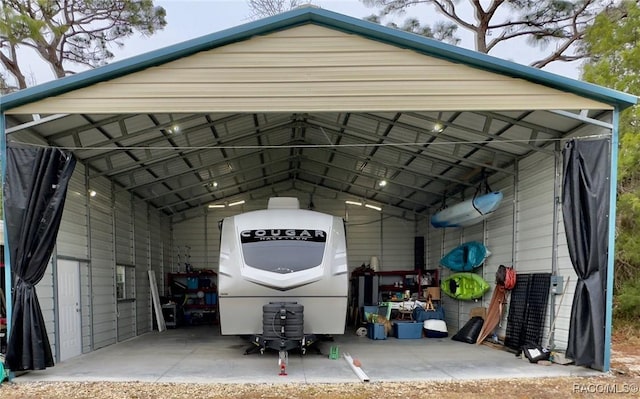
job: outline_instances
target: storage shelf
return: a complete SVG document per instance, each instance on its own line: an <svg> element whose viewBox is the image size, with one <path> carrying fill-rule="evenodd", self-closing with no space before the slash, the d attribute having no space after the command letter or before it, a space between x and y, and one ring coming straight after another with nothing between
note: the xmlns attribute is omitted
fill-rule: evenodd
<svg viewBox="0 0 640 399"><path fill-rule="evenodd" d="M167 283L171 293L171 297L175 302L179 303L184 324L199 324L203 322L216 324L217 320L218 307L217 288L217 273L211 270L199 270L201 271L188 272L168 273L167 278ZM205 320L192 317L195 314L214 315L213 317L209 317ZM203 298L196 296L200 292L205 294Z"/></svg>

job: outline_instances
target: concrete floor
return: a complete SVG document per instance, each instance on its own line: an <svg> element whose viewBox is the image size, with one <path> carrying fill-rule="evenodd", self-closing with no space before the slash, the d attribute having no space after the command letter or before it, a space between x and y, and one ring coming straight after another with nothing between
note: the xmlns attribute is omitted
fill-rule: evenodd
<svg viewBox="0 0 640 399"><path fill-rule="evenodd" d="M13 379L17 383L39 381L123 381L197 383L333 383L361 381L341 355L346 352L361 362L362 369L372 382L382 382L508 378L524 378L601 375L596 371L581 367L552 364L548 366L529 363L525 358L516 358L512 353L482 345L474 345L453 341L449 338L396 339L374 340L357 336L351 331L344 335L334 337L334 342L320 342L321 355L310 351L304 356L290 351L287 376L279 376L278 353L274 351L244 355L248 342L238 337L220 336L216 325L171 329L161 333L157 331L62 362L46 370L29 372ZM331 346L338 346L341 359L331 360L328 356Z"/></svg>

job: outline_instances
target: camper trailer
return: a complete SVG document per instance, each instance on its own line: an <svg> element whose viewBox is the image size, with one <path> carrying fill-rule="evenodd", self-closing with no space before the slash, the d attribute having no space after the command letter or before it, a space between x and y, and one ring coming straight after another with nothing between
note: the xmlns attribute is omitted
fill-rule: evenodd
<svg viewBox="0 0 640 399"><path fill-rule="evenodd" d="M222 221L221 232L219 274L219 301L221 334L226 335L280 335L281 316L287 316L300 330L286 335L296 338L300 335L343 334L345 329L348 287L346 242L344 224L341 218L313 211L300 209L298 198L270 198L267 210L253 211L226 218ZM285 315L280 315L281 304L286 304Z"/></svg>

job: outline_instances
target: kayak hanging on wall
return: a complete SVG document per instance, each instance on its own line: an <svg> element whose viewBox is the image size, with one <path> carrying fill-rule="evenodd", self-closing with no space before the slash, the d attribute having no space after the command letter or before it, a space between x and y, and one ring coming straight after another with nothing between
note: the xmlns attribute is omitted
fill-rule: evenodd
<svg viewBox="0 0 640 399"><path fill-rule="evenodd" d="M455 273L444 279L441 283L441 290L454 299L463 300L472 300L481 298L485 292L489 290L489 284L478 274L466 272Z"/></svg>
<svg viewBox="0 0 640 399"><path fill-rule="evenodd" d="M482 221L497 209L504 195L501 192L497 191L481 195L446 208L438 212L431 217L431 224L435 227L464 227L472 225Z"/></svg>
<svg viewBox="0 0 640 399"><path fill-rule="evenodd" d="M440 265L441 265L457 272L466 272L471 271L483 264L485 260L490 254L486 246L479 242L472 241L460 245L453 249L440 260Z"/></svg>

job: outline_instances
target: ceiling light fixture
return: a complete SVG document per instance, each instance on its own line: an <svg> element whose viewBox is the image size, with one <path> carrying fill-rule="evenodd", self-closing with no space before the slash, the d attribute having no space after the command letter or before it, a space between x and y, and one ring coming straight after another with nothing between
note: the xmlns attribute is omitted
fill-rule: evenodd
<svg viewBox="0 0 640 399"><path fill-rule="evenodd" d="M380 180L378 183L379 186L381 187L385 187L387 185L387 181L383 179L384 180Z"/></svg>
<svg viewBox="0 0 640 399"><path fill-rule="evenodd" d="M168 132L171 134L176 134L180 132L180 127L177 122L174 121L173 116L172 114L169 114L169 123Z"/></svg>
<svg viewBox="0 0 640 399"><path fill-rule="evenodd" d="M228 204L229 207L243 204L245 203L245 200L241 200L239 201L233 202Z"/></svg>
<svg viewBox="0 0 640 399"><path fill-rule="evenodd" d="M223 204L210 204L209 203L208 208L223 208L226 206Z"/></svg>
<svg viewBox="0 0 640 399"><path fill-rule="evenodd" d="M369 204L365 204L365 207L379 211L382 211L382 208L381 207Z"/></svg>
<svg viewBox="0 0 640 399"><path fill-rule="evenodd" d="M89 192L88 192L90 197L95 197L97 194L98 193L94 190L89 190Z"/></svg>
<svg viewBox="0 0 640 399"><path fill-rule="evenodd" d="M436 122L433 127L432 131L438 133L442 132L444 129L444 125L440 122Z"/></svg>
<svg viewBox="0 0 640 399"><path fill-rule="evenodd" d="M361 206L362 206L362 203L360 202L347 200L347 201L344 202L347 204Z"/></svg>

